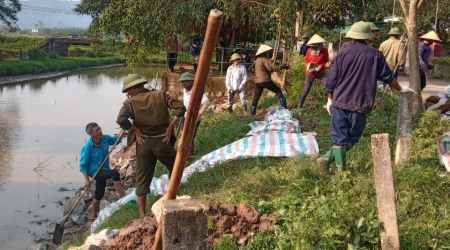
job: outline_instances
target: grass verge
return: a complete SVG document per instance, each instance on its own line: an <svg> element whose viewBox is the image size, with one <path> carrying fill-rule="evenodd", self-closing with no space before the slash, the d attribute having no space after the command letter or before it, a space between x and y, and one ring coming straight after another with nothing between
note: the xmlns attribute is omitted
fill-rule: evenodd
<svg viewBox="0 0 450 250"><path fill-rule="evenodd" d="M20 36L8 36L0 35L0 50L3 51L14 52L18 52L21 50L25 52L31 49L38 48L44 44L50 38L46 37L42 37Z"/></svg>
<svg viewBox="0 0 450 250"><path fill-rule="evenodd" d="M124 63L124 60L118 57L91 58L85 57L79 57L75 58L69 58L47 59L38 60L6 61L0 61L0 76L13 76L29 74L36 74L57 71L62 71L81 68L101 66L111 64Z"/></svg>
<svg viewBox="0 0 450 250"><path fill-rule="evenodd" d="M250 203L261 213L270 213L278 216L276 230L259 234L250 240L246 247L239 247L233 238L224 236L214 248L219 249L381 249L379 241L379 228L380 222L377 218L376 197L373 173L370 138L371 134L389 133L393 154L396 128L397 98L396 93L384 97L385 109L375 109L368 117L368 123L360 142L347 154L348 170L341 175L334 175L328 179L323 176L314 159L306 156L300 156L296 158L271 158L251 159L221 163L212 168L200 173L194 173L180 190L179 194L201 198L206 203L213 202L238 204L243 203ZM441 119L437 113L427 112L414 123L412 160L410 164L393 166L397 198L397 211L401 244L401 249L450 249L450 179L438 162L435 145L438 135L450 130L450 122ZM248 125L254 118L237 114L209 114L204 117L195 142L198 157L245 136L249 129ZM330 118L323 106L326 100L323 87L317 82L310 93L303 110L298 118L303 131L314 131L318 133L316 137L322 154L328 150L331 145L329 134L329 126ZM129 221L132 212L137 219L137 208L130 205L113 216L102 227L121 228ZM295 103L297 96L302 87L301 77L295 76L299 79L294 85L288 98L290 104ZM276 98L266 98L260 102L259 108L277 103ZM157 197L153 201L149 201L149 207Z"/></svg>

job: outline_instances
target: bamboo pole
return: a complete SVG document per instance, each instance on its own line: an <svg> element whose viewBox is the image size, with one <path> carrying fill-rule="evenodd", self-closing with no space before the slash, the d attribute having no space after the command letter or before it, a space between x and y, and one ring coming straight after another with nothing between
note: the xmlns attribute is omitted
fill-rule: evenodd
<svg viewBox="0 0 450 250"><path fill-rule="evenodd" d="M175 161L171 178L169 184L168 191L165 197L167 200L176 199L183 172L189 153L199 110L201 105L201 101L210 68L210 66L223 20L223 12L214 8L210 12L207 25L204 44L200 56L197 73L195 76L189 107L181 136ZM155 241L153 246L153 250L162 250L162 224L163 218L161 217L155 237Z"/></svg>

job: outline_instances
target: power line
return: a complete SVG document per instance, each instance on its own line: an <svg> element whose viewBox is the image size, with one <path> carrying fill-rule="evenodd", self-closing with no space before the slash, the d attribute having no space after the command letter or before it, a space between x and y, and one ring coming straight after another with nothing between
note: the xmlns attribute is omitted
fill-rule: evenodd
<svg viewBox="0 0 450 250"><path fill-rule="evenodd" d="M76 12L68 10L58 9L48 8L33 6L22 6L22 9L27 10L41 11L46 12L57 13L64 14L68 14L79 15Z"/></svg>

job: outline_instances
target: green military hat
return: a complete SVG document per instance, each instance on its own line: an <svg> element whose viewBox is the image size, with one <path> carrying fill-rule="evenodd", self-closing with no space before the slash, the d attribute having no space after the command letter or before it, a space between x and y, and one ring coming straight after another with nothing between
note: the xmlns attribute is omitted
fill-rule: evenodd
<svg viewBox="0 0 450 250"><path fill-rule="evenodd" d="M380 31L380 29L372 22L368 22L370 26L371 31Z"/></svg>
<svg viewBox="0 0 450 250"><path fill-rule="evenodd" d="M401 32L400 28L396 27L392 27L394 28L391 28L388 34L391 35L400 35L402 34L402 30Z"/></svg>
<svg viewBox="0 0 450 250"><path fill-rule="evenodd" d="M186 72L182 74L179 80L179 82L188 81L193 81L195 77L195 75L191 73L187 72Z"/></svg>
<svg viewBox="0 0 450 250"><path fill-rule="evenodd" d="M235 53L231 56L230 61L231 62L235 60L240 59L241 59L241 56L237 53Z"/></svg>
<svg viewBox="0 0 450 250"><path fill-rule="evenodd" d="M126 93L128 89L132 87L143 83L147 83L149 81L141 76L142 75L136 74L130 74L124 79L122 92L125 93Z"/></svg>
<svg viewBox="0 0 450 250"><path fill-rule="evenodd" d="M368 39L373 38L373 33L372 35L370 24L366 22L361 21L353 24L350 29L346 34L346 38L349 38L359 40L364 40Z"/></svg>

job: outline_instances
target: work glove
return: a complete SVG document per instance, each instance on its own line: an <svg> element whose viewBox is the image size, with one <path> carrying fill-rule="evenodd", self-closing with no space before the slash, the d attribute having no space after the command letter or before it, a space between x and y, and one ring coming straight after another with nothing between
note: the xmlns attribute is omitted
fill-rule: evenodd
<svg viewBox="0 0 450 250"><path fill-rule="evenodd" d="M317 72L321 70L322 68L322 66L319 66L315 68L314 71Z"/></svg>
<svg viewBox="0 0 450 250"><path fill-rule="evenodd" d="M402 86L400 91L401 93L414 92L412 93L416 94L418 93L411 88L404 86Z"/></svg>
<svg viewBox="0 0 450 250"><path fill-rule="evenodd" d="M329 114L331 117L331 111L332 99L328 98L327 104L326 107Z"/></svg>

